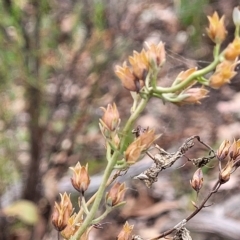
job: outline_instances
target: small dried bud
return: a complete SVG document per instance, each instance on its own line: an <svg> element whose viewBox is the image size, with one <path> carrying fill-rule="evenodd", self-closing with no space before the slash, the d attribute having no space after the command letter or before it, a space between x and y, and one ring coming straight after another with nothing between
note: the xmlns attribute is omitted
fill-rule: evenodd
<svg viewBox="0 0 240 240"><path fill-rule="evenodd" d="M129 67L127 66L126 62L124 62L122 67L120 66L116 66L115 73L119 78L121 81L123 86L130 91L135 92L139 92L144 85L144 81L141 79L139 79L135 74L134 76L133 70Z"/></svg>
<svg viewBox="0 0 240 240"><path fill-rule="evenodd" d="M146 43L148 49L147 50L148 60L149 64L153 67L160 67L165 63L166 59L166 54L163 42L159 42L159 44L157 45L154 44L148 45L148 43Z"/></svg>
<svg viewBox="0 0 240 240"><path fill-rule="evenodd" d="M101 122L103 126L104 126L110 131L115 131L118 127L120 123L120 119L119 114L117 107L115 103L112 104L114 105L108 104L108 105L106 109L102 107L101 109L104 111L104 114L100 122Z"/></svg>
<svg viewBox="0 0 240 240"><path fill-rule="evenodd" d="M155 134L155 130L153 129L147 129L146 131L141 134L138 138L139 142L140 140L140 145L143 146L143 150L145 151L146 150L152 145L154 141L158 139L161 135L162 134L156 135Z"/></svg>
<svg viewBox="0 0 240 240"><path fill-rule="evenodd" d="M224 61L218 65L214 74L210 77L209 84L211 87L216 89L227 83L229 83L232 78L238 73L234 71L234 70L237 64L236 60L235 62L227 61L228 60Z"/></svg>
<svg viewBox="0 0 240 240"><path fill-rule="evenodd" d="M71 201L69 196L66 193L62 194L64 195L60 194L61 198L59 205L56 201L55 204L52 216L52 223L56 229L57 231L61 231L66 228L68 221L71 215L73 210Z"/></svg>
<svg viewBox="0 0 240 240"><path fill-rule="evenodd" d="M125 158L128 164L134 164L139 158L145 146L142 146L141 144L141 140L140 142L139 138L137 139L129 145L124 154L125 156Z"/></svg>
<svg viewBox="0 0 240 240"><path fill-rule="evenodd" d="M236 27L240 26L240 6L236 7L235 7L233 11L233 21Z"/></svg>
<svg viewBox="0 0 240 240"><path fill-rule="evenodd" d="M135 76L139 79L145 81L146 73L148 72L149 66L147 55L146 51L144 50L143 50L139 53L135 51L133 52L133 56L131 56L129 57L129 61L132 66L134 76Z"/></svg>
<svg viewBox="0 0 240 240"><path fill-rule="evenodd" d="M88 173L88 164L85 165L87 166L80 166L82 165L78 162L75 167L70 167L70 168L73 172L73 177L71 179L72 184L75 189L79 192L83 194L87 190L90 183L90 179Z"/></svg>
<svg viewBox="0 0 240 240"><path fill-rule="evenodd" d="M185 79L186 79L195 72L197 71L197 67L193 67L195 68L191 68L185 71L180 72L176 78L175 82L173 83L175 84L185 81ZM197 81L193 81L189 83L186 87L187 88L195 84L196 82Z"/></svg>
<svg viewBox="0 0 240 240"><path fill-rule="evenodd" d="M181 105L182 104L200 104L200 100L206 98L209 91L203 88L191 88L189 89L188 89L182 93L182 98L180 102L177 102Z"/></svg>
<svg viewBox="0 0 240 240"><path fill-rule="evenodd" d="M115 206L120 203L123 202L124 197L126 190L125 183L122 183L116 182L111 188L109 192L107 192L106 197L106 201L107 205L111 207Z"/></svg>
<svg viewBox="0 0 240 240"><path fill-rule="evenodd" d="M193 176L192 180L190 180L190 183L193 189L198 193L202 187L203 185L203 176L202 169L200 168L198 168L195 172Z"/></svg>
<svg viewBox="0 0 240 240"><path fill-rule="evenodd" d="M76 213L74 213L68 220L67 226L66 227L61 233L62 236L66 239L70 239L70 238L78 229L80 225L79 224L75 224L75 222L74 221L76 217Z"/></svg>
<svg viewBox="0 0 240 240"><path fill-rule="evenodd" d="M118 235L117 240L129 240L130 238L130 236L132 232L134 225L129 225L128 222L126 222L123 227L123 228L119 234Z"/></svg>
<svg viewBox="0 0 240 240"><path fill-rule="evenodd" d="M233 61L237 60L236 59L240 54L240 39L239 37L235 37L235 38L232 43L230 43L227 47L224 52L224 56L226 60Z"/></svg>
<svg viewBox="0 0 240 240"><path fill-rule="evenodd" d="M222 184L223 184L229 181L231 174L232 173L234 164L232 160L229 160L225 167L220 171L219 175L219 179L221 183Z"/></svg>
<svg viewBox="0 0 240 240"><path fill-rule="evenodd" d="M216 155L219 161L221 161L225 159L227 157L231 143L230 145L230 141L226 140L224 140L218 149Z"/></svg>
<svg viewBox="0 0 240 240"><path fill-rule="evenodd" d="M236 140L238 141L234 140L234 142L232 144L229 149L229 155L231 159L235 160L240 154L240 139Z"/></svg>
<svg viewBox="0 0 240 240"><path fill-rule="evenodd" d="M211 16L213 17L208 16L209 24L209 28L206 29L208 35L212 41L218 44L220 44L225 40L227 33L224 23L224 20L225 16L222 16L220 20L217 12L213 12L215 13Z"/></svg>

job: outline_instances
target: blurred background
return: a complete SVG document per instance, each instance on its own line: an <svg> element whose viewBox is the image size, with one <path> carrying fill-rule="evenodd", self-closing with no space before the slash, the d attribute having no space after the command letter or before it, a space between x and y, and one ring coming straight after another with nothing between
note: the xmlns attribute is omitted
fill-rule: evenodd
<svg viewBox="0 0 240 240"><path fill-rule="evenodd" d="M132 100L128 91L122 87L120 82L114 74L114 66L123 63L134 50L140 51L144 46L144 42L152 43L165 42L167 61L159 76L159 85L168 86L179 72L195 66L202 68L212 60L213 45L206 35L207 17L217 10L220 15L225 14L228 34L224 47L233 39L234 31L231 14L234 7L238 5L240 1L180 0L171 1L157 0L51 0L0 0L0 7L0 198L0 239L36 239L57 239L57 234L51 224L51 210L59 192L71 192L74 198L74 191L70 184L71 173L68 166L74 166L78 160L83 166L88 162L92 178L89 192L89 196L98 188L99 180L106 164L104 142L98 127L98 120L102 115L100 107L116 101L123 123L128 116ZM190 136L199 135L202 140L216 149L224 138L231 140L240 137L240 92L239 73L231 83L218 90L211 90L210 97L204 100L201 105L181 107L153 99L138 121L139 125L154 127L156 131L163 134L157 143L164 149L173 153ZM179 166L160 174L158 182L150 189L146 189L145 185L131 177L138 174L133 170L128 176L127 205L109 215L102 229L97 229L92 232L91 239L115 239L122 226L126 220L135 225L134 231L145 239L153 237L175 224L193 210L191 200L196 201L196 196L190 188L189 182L195 170L189 163L180 169L176 169L187 161L183 159ZM240 240L240 208L239 179L240 175L237 171L211 202L215 205L205 209L187 225L194 240ZM205 187L199 197L200 200L213 184L218 175L216 162L212 162L204 170ZM189 157L199 157L207 152L198 144L194 150L189 152ZM141 169L150 163L149 159L144 159L135 166Z"/></svg>

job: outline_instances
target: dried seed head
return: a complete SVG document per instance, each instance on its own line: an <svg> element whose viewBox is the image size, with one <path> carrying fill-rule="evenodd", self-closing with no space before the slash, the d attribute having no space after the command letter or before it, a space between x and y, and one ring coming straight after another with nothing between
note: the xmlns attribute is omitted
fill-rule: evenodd
<svg viewBox="0 0 240 240"><path fill-rule="evenodd" d="M224 20L225 16L222 16L220 20L217 12L213 12L215 13L211 16L208 16L209 24L209 28L205 29L207 30L207 33L211 40L215 43L220 44L225 40L227 33L224 23Z"/></svg>
<svg viewBox="0 0 240 240"><path fill-rule="evenodd" d="M198 168L195 172L193 176L192 180L190 180L190 183L193 189L197 192L199 192L203 185L203 176L202 169L200 168Z"/></svg>
<svg viewBox="0 0 240 240"><path fill-rule="evenodd" d="M120 66L116 66L115 70L115 74L118 76L121 81L123 86L130 91L135 92L139 92L144 85L144 80L142 79L140 79L136 76L131 68L127 66L126 62L124 62L122 67Z"/></svg>
<svg viewBox="0 0 240 240"><path fill-rule="evenodd" d="M225 60L217 66L215 73L210 77L209 81L209 85L213 88L217 89L222 86L230 82L230 80L238 73L235 71L234 70L237 64L236 60L235 62Z"/></svg>
<svg viewBox="0 0 240 240"><path fill-rule="evenodd" d="M125 183L122 183L116 182L111 188L109 192L106 193L106 201L107 205L111 207L115 206L120 203L123 202L124 197L126 190Z"/></svg>
<svg viewBox="0 0 240 240"><path fill-rule="evenodd" d="M182 104L200 104L200 101L205 98L206 98L209 91L203 88L192 88L185 90L182 94L182 98L180 102L177 102L181 105Z"/></svg>
<svg viewBox="0 0 240 240"><path fill-rule="evenodd" d="M218 149L216 155L219 161L220 161L224 160L227 156L229 152L230 145L231 145L229 140L224 140Z"/></svg>
<svg viewBox="0 0 240 240"><path fill-rule="evenodd" d="M107 108L102 107L101 109L104 111L104 114L101 120L101 123L103 123L109 131L115 131L118 127L120 123L120 119L119 114L117 107L115 103L111 104L113 105L109 104L108 104Z"/></svg>
<svg viewBox="0 0 240 240"><path fill-rule="evenodd" d="M130 238L130 236L132 232L134 225L129 225L128 222L126 222L123 227L123 228L119 234L118 233L117 240L129 240Z"/></svg>
<svg viewBox="0 0 240 240"><path fill-rule="evenodd" d="M124 157L127 163L130 164L134 164L139 158L144 148L144 146L141 146L141 143L139 139L137 139L129 145L124 154Z"/></svg>
<svg viewBox="0 0 240 240"><path fill-rule="evenodd" d="M161 136L161 134L157 135L155 135L155 130L153 129L148 129L142 133L138 138L140 142L140 145L145 147L143 149L143 150L147 150L153 143L155 141Z"/></svg>
<svg viewBox="0 0 240 240"><path fill-rule="evenodd" d="M85 165L87 166L80 166L82 165L78 162L75 166L76 167L70 167L70 168L73 172L73 177L71 179L72 184L75 189L79 192L83 194L87 190L90 183L90 178L88 172L88 164Z"/></svg>
<svg viewBox="0 0 240 240"><path fill-rule="evenodd" d="M234 142L232 144L229 149L229 155L231 159L235 160L240 154L240 139L236 140L238 141L234 140Z"/></svg>
<svg viewBox="0 0 240 240"><path fill-rule="evenodd" d="M147 55L148 61L151 67L156 68L156 67L158 68L162 66L165 63L166 59L166 54L163 42L159 42L159 44L158 45L154 44L148 45L150 44L146 43L147 47Z"/></svg>
<svg viewBox="0 0 240 240"><path fill-rule="evenodd" d="M66 227L61 233L62 236L66 239L70 239L71 236L74 235L74 234L78 229L80 226L79 224L75 224L76 213L74 213L68 220L67 226Z"/></svg>
<svg viewBox="0 0 240 240"><path fill-rule="evenodd" d="M67 225L69 219L72 213L73 209L72 204L70 199L70 195L67 195L65 191L64 195L60 194L61 199L60 203L55 202L55 204L52 216L52 223L56 229L57 231L61 231L65 229Z"/></svg>
<svg viewBox="0 0 240 240"><path fill-rule="evenodd" d="M223 184L229 181L231 174L233 171L234 162L231 160L229 160L225 167L220 171L219 175L219 179L221 183L222 184Z"/></svg>
<svg viewBox="0 0 240 240"><path fill-rule="evenodd" d="M155 131L152 129L148 129L148 128L146 129L140 133L137 133L138 137L137 139L136 139L129 145L124 154L125 156L125 158L128 164L134 164L139 158L142 152L147 150L153 143L156 139L157 139L162 135L155 135ZM135 131L134 133L136 133Z"/></svg>
<svg viewBox="0 0 240 240"><path fill-rule="evenodd" d="M227 47L224 52L224 56L226 60L231 61L235 61L236 59L240 54L240 39L239 37L235 37L235 38L232 43L230 43Z"/></svg>
<svg viewBox="0 0 240 240"><path fill-rule="evenodd" d="M131 64L133 73L138 79L145 81L146 73L148 72L149 68L149 64L146 51L144 49L139 53L135 51L133 52L133 56L130 56L129 59L129 63Z"/></svg>
<svg viewBox="0 0 240 240"><path fill-rule="evenodd" d="M183 82L191 75L195 72L197 71L197 67L192 68L188 69L185 71L180 72L176 78L176 81L175 79L174 84L180 83ZM192 81L184 88L188 88L196 83L196 81Z"/></svg>

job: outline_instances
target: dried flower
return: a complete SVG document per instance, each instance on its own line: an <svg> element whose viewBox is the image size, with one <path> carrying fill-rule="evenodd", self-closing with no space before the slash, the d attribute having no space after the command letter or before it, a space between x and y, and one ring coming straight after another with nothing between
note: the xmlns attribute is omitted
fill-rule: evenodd
<svg viewBox="0 0 240 240"><path fill-rule="evenodd" d="M144 49L139 53L135 51L133 52L133 56L131 56L129 57L129 61L132 66L134 76L135 76L139 79L144 81L145 79L146 73L148 72L149 66L147 55L146 51Z"/></svg>
<svg viewBox="0 0 240 240"><path fill-rule="evenodd" d="M176 78L177 82L177 83L182 82L195 72L197 71L197 67L192 68L188 69L185 71L180 72ZM191 82L189 86L188 84L188 87L194 84L196 81L192 82Z"/></svg>
<svg viewBox="0 0 240 240"><path fill-rule="evenodd" d="M129 145L124 154L126 156L124 157L128 164L134 164L139 158L141 154L144 149L145 146L142 146L141 144L141 140L137 139Z"/></svg>
<svg viewBox="0 0 240 240"><path fill-rule="evenodd" d="M215 13L211 16L213 17L209 16L208 15L209 24L209 28L206 29L207 31L208 36L210 37L212 41L218 44L220 44L225 40L227 33L224 23L224 20L225 16L222 16L220 20L217 12L213 12Z"/></svg>
<svg viewBox="0 0 240 240"><path fill-rule="evenodd" d="M225 167L224 168L220 170L219 177L219 179L221 183L222 184L227 183L225 182L229 181L231 174L233 171L234 164L233 160L229 160Z"/></svg>
<svg viewBox="0 0 240 240"><path fill-rule="evenodd" d="M81 224L75 224L76 213L74 213L68 220L67 226L66 227L61 233L61 234L65 239L69 239L78 229L80 225Z"/></svg>
<svg viewBox="0 0 240 240"><path fill-rule="evenodd" d="M101 120L100 118L100 123L109 131L115 131L118 127L120 123L120 119L119 114L117 107L115 103L112 104L114 105L108 104L107 108L101 107L101 109L105 112Z"/></svg>
<svg viewBox="0 0 240 240"><path fill-rule="evenodd" d="M68 196L66 192L62 195L63 194L60 194L61 200L59 204L56 201L55 204L52 216L52 223L57 230L60 231L61 231L66 228L68 221L72 213L73 209L72 204L70 199L70 195Z"/></svg>
<svg viewBox="0 0 240 240"><path fill-rule="evenodd" d="M209 80L209 84L212 88L216 88L216 89L227 83L229 83L231 79L235 76L237 72L234 71L235 68L237 64L236 60L235 62L227 61L228 60L224 61L217 66L215 73L211 76Z"/></svg>
<svg viewBox="0 0 240 240"><path fill-rule="evenodd" d="M87 166L80 166L82 165L78 162L75 166L76 167L70 167L70 168L73 172L73 177L71 179L72 184L75 189L79 192L83 194L87 190L90 183L90 179L88 173L88 164L85 165Z"/></svg>
<svg viewBox="0 0 240 240"><path fill-rule="evenodd" d="M238 141L234 140L234 141L230 147L229 150L229 154L230 158L234 160L239 156L240 156L240 139L236 140Z"/></svg>
<svg viewBox="0 0 240 240"><path fill-rule="evenodd" d="M229 152L230 145L230 141L228 140L224 140L218 149L216 155L219 161L220 161L224 160L227 156Z"/></svg>
<svg viewBox="0 0 240 240"><path fill-rule="evenodd" d="M200 100L206 98L209 91L204 88L192 88L185 90L182 94L182 98L180 102L177 103L181 104L200 104Z"/></svg>
<svg viewBox="0 0 240 240"><path fill-rule="evenodd" d="M153 143L156 139L157 139L162 135L155 135L155 130L147 128L140 133L142 134L138 134L138 138L136 139L129 145L124 154L125 156L125 158L128 164L134 164L139 158L142 152L147 150ZM133 131L136 132L136 130ZM139 130L138 128L137 131Z"/></svg>
<svg viewBox="0 0 240 240"><path fill-rule="evenodd" d="M159 44L157 45L153 44L149 45L150 44L146 43L147 49L148 61L151 66L155 68L155 66L158 67L162 66L165 63L166 59L166 54L163 42L159 42Z"/></svg>
<svg viewBox="0 0 240 240"><path fill-rule="evenodd" d="M198 193L202 187L203 185L203 176L202 169L200 168L198 168L195 172L193 176L192 180L190 180L190 183L193 189Z"/></svg>
<svg viewBox="0 0 240 240"><path fill-rule="evenodd" d="M126 190L125 183L121 183L117 182L111 187L110 191L106 193L106 202L108 206L112 207L117 205L122 202L123 202L124 197Z"/></svg>
<svg viewBox="0 0 240 240"><path fill-rule="evenodd" d="M237 60L236 59L240 54L240 39L239 37L235 37L235 38L232 43L230 43L227 47L224 52L224 56L226 60L233 61Z"/></svg>
<svg viewBox="0 0 240 240"><path fill-rule="evenodd" d="M126 222L123 227L123 228L119 234L118 235L117 240L129 240L130 238L130 236L132 232L134 225L129 225L128 222Z"/></svg>
<svg viewBox="0 0 240 240"><path fill-rule="evenodd" d="M123 86L130 91L137 92L139 92L144 85L144 81L142 79L138 79L138 78L135 74L134 76L133 70L129 67L127 66L126 62L124 62L122 67L120 66L116 66L115 73L119 78L121 81Z"/></svg>
<svg viewBox="0 0 240 240"><path fill-rule="evenodd" d="M239 26L240 26L240 6L236 7L235 7L233 11L233 16L232 14L233 18L233 21L236 27Z"/></svg>
<svg viewBox="0 0 240 240"><path fill-rule="evenodd" d="M161 134L159 135L155 135L155 130L153 129L148 129L142 133L138 138L139 142L140 140L140 145L143 146L143 150L147 150L153 143L156 140L161 136Z"/></svg>

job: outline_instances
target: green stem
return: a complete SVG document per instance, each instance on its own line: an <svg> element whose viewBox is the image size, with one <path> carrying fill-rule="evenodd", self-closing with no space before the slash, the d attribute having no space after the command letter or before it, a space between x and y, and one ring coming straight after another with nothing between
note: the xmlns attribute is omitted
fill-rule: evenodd
<svg viewBox="0 0 240 240"><path fill-rule="evenodd" d="M86 204L85 197L83 196L81 200L82 202L82 204L81 204L86 215L89 214L89 211Z"/></svg>
<svg viewBox="0 0 240 240"><path fill-rule="evenodd" d="M82 235L90 225L95 215L99 208L100 203L105 190L106 185L109 178L120 155L118 151L115 151L108 163L104 172L103 178L100 186L97 192L96 197L96 198L89 213L79 229L78 230L71 238L71 240L79 240ZM120 151L121 153L122 151L124 146L127 138L127 134L130 130L133 124L137 118L144 109L145 108L147 103L148 103L149 97L145 99L141 99L141 100L138 106L135 111L130 117L127 122L123 130L123 136L121 140Z"/></svg>
<svg viewBox="0 0 240 240"><path fill-rule="evenodd" d="M214 51L214 60L211 64L204 68L197 71L192 74L184 81L183 81L176 85L174 85L170 87L164 88L166 87L157 87L154 89L149 89L152 90L157 94L166 93L172 93L181 90L187 86L194 80L201 76L203 76L210 72L210 71L214 70L218 63L219 63L222 56L220 55L219 54L220 45L216 45Z"/></svg>
<svg viewBox="0 0 240 240"><path fill-rule="evenodd" d="M240 26L238 24L235 29L235 37L239 37L239 36L240 30L239 32Z"/></svg>
<svg viewBox="0 0 240 240"><path fill-rule="evenodd" d="M120 151L121 152L123 152L124 147L126 143L126 138L127 140L128 133L132 127L133 125L133 124L142 111L144 110L149 100L150 96L150 93L146 98L142 99L141 100L137 108L136 109L132 114L125 125L124 129L123 130L123 136L121 140Z"/></svg>
<svg viewBox="0 0 240 240"><path fill-rule="evenodd" d="M111 207L107 207L105 211L102 215L97 218L93 220L91 224L96 224L98 223L106 217L110 212L119 207L125 204L127 202L123 201L116 205Z"/></svg>

